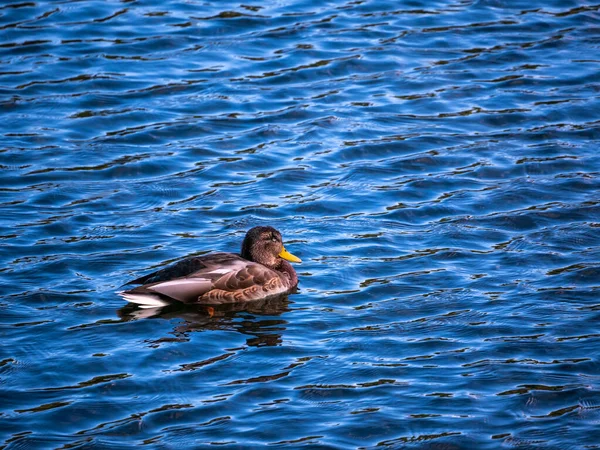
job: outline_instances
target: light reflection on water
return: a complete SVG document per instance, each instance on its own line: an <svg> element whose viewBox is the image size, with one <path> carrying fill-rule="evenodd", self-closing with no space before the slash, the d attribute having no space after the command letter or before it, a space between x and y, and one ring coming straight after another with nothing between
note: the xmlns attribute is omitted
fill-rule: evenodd
<svg viewBox="0 0 600 450"><path fill-rule="evenodd" d="M1 121L0 322L3 344L0 354L0 444L3 448L156 447L223 445L240 449L271 445L334 448L498 448L593 448L597 446L599 277L598 136L598 6L576 2L366 2L261 4L170 2L157 5L128 2L10 3L0 7L0 99ZM288 298L218 309L170 307L146 312L124 304L115 292L125 282L184 256L213 251L237 251L247 228L268 223L281 230L287 245L299 258L300 292Z"/></svg>

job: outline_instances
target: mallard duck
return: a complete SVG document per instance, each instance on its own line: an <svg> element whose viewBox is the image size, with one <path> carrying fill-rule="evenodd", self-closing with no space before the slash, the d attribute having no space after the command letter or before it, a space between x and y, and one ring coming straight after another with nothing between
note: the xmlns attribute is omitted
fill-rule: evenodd
<svg viewBox="0 0 600 450"><path fill-rule="evenodd" d="M122 297L128 301L147 308L164 306L177 301L187 304L198 304L211 305L251 301L293 292L298 284L298 277L290 262L302 262L299 258L286 251L279 231L269 226L257 226L248 231L243 241L240 255L231 253L214 253L186 258L170 266L132 281L126 284L142 284L135 288L119 292Z"/></svg>

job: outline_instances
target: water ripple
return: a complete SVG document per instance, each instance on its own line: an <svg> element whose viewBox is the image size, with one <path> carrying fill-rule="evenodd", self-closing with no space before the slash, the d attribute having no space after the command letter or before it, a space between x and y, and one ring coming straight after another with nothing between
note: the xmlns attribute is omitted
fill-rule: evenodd
<svg viewBox="0 0 600 450"><path fill-rule="evenodd" d="M334 448L495 448L499 447L590 448L597 446L598 400L599 236L599 106L598 5L573 2L419 1L404 5L376 1L242 5L228 2L105 3L92 0L84 2L11 2L0 6L0 109L2 113L0 160L0 274L3 354L0 358L0 445L6 448L143 445L153 447L224 445L246 448L268 445ZM256 223L275 225L299 257L300 293L282 299L216 308L137 309L114 295L123 283L182 257L213 251L237 251L245 231Z"/></svg>

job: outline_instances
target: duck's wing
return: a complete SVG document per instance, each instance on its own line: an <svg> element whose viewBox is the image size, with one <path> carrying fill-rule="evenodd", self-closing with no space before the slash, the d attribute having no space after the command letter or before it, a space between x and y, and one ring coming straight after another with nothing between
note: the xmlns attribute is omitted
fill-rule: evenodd
<svg viewBox="0 0 600 450"><path fill-rule="evenodd" d="M246 260L237 255L226 253L216 253L203 256L187 258L166 268L132 281L131 283L144 283L143 285L120 293L126 300L148 307L167 303L160 297L165 296L186 303L195 303L202 296L214 288L215 284L224 278L233 280L237 278L239 284L245 286L251 283L246 272L247 266L263 266ZM235 288L235 283L231 285Z"/></svg>

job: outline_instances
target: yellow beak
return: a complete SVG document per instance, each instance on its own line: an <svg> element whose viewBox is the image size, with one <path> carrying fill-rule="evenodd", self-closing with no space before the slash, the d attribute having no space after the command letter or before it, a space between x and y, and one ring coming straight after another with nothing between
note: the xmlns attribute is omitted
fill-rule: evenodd
<svg viewBox="0 0 600 450"><path fill-rule="evenodd" d="M284 247L281 252L280 252L278 256L288 261L292 262L301 263L301 259L288 252Z"/></svg>

